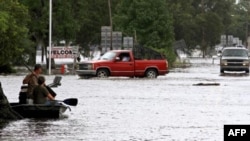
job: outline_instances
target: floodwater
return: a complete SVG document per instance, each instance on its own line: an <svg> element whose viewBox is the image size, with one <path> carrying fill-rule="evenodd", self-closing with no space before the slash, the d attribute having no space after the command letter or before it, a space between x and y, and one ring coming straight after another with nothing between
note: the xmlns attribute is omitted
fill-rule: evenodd
<svg viewBox="0 0 250 141"><path fill-rule="evenodd" d="M159 141L223 141L223 126L226 124L250 124L250 91L249 86L250 76L236 73L220 76L219 71L218 59L212 65L212 59L208 59L198 60L194 59L190 61L193 65L189 68L180 68L171 70L170 74L153 79L114 78L104 79L79 79L77 75L65 75L62 79L62 85L53 89L57 94L57 99L62 100L68 98L78 98L79 102L76 107L71 107L71 111L67 111L63 119L24 119L7 123L0 128L0 141L52 141L56 140L61 141ZM23 76L13 76L0 76L0 80L5 94L8 98L10 102L17 102ZM198 83L216 83L221 84L214 86L193 86ZM46 76L47 83L52 82L54 76Z"/></svg>

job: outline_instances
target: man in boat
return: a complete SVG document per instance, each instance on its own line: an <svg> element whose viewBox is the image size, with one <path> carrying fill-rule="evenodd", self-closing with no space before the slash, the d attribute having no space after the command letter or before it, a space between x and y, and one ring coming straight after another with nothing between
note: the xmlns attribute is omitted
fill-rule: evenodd
<svg viewBox="0 0 250 141"><path fill-rule="evenodd" d="M33 98L34 104L50 104L50 100L54 100L54 98L49 92L45 86L45 77L43 76L39 76L38 79L38 84L40 85L36 86L35 87L33 90Z"/></svg>
<svg viewBox="0 0 250 141"><path fill-rule="evenodd" d="M42 66L40 64L36 64L34 67L34 71L26 76L23 80L23 84L28 84L27 97L28 98L32 98L32 95L34 87L36 87L38 84L38 78L39 76L42 72Z"/></svg>

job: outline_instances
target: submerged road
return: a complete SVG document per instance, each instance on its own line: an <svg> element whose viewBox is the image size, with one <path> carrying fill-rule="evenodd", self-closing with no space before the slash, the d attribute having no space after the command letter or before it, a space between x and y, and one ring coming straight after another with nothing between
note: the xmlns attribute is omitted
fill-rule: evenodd
<svg viewBox="0 0 250 141"><path fill-rule="evenodd" d="M219 75L219 70L218 59L212 65L212 59L191 59L192 66L188 68L178 68L174 69L168 74L152 80L148 79L117 78L99 79L80 79L75 75L67 75L62 77L62 85L54 89L57 94L57 99L62 100L68 98L78 98L79 104L75 107L71 107L71 111L67 111L65 117L61 119L43 119L39 120L31 119L25 119L18 121L13 121L5 124L0 130L0 140L3 141L52 141L56 140L65 141L148 141L181 141L185 140L190 141L223 141L223 126L226 124L250 124L250 92L249 85L250 79L249 75L234 73L223 75ZM5 94L11 103L17 101L23 76L0 76L0 80ZM218 84L220 85L198 86L193 85L198 83L207 84ZM48 83L52 82L54 76L46 76Z"/></svg>

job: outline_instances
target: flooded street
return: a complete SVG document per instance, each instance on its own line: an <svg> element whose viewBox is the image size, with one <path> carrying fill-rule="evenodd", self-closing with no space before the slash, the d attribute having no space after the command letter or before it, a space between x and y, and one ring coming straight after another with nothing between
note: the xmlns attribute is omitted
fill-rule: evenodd
<svg viewBox="0 0 250 141"><path fill-rule="evenodd" d="M226 124L250 124L250 90L249 85L250 77L247 75L232 74L220 76L219 70L218 59L212 65L212 59L197 60L193 59L191 68L180 68L171 70L171 72L165 76L158 77L157 79L118 78L100 79L80 79L75 75L66 75L62 77L62 85L53 89L57 94L57 99L62 100L69 98L78 98L78 105L65 113L65 117L61 119L43 119L39 120L31 119L25 119L18 121L13 121L5 124L0 130L0 141L52 141L56 140L61 141L159 141L223 141L223 126ZM0 76L3 90L9 101L10 102L17 102L22 80L24 76L13 76ZM221 85L213 86L193 86L198 83L218 83ZM46 76L48 83L52 82L55 76Z"/></svg>

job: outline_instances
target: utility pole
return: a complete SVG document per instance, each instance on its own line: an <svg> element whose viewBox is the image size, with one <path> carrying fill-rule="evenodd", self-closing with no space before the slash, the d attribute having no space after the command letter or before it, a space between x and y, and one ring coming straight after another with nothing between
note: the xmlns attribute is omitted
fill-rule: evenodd
<svg viewBox="0 0 250 141"><path fill-rule="evenodd" d="M112 17L111 8L111 4L110 0L108 0L109 11L110 23L111 30L110 33L110 39L111 37L110 42L110 50L114 49L113 48L112 46L113 38L112 40L113 36L112 33L113 35L112 31L113 33L112 22Z"/></svg>
<svg viewBox="0 0 250 141"><path fill-rule="evenodd" d="M51 50L52 40L51 42L52 38L52 0L50 0L49 3L49 75L51 75Z"/></svg>
<svg viewBox="0 0 250 141"><path fill-rule="evenodd" d="M206 50L205 38L205 34L204 25L202 25L202 41L201 46L203 47L201 47L203 51L203 58L205 58ZM204 6L204 2L205 1L201 0L201 10L202 14L205 13Z"/></svg>
<svg viewBox="0 0 250 141"><path fill-rule="evenodd" d="M246 39L245 43L245 47L248 48L248 18L249 14L248 13L248 9L246 12L246 33L245 37L246 35L245 39L246 37L245 41Z"/></svg>

